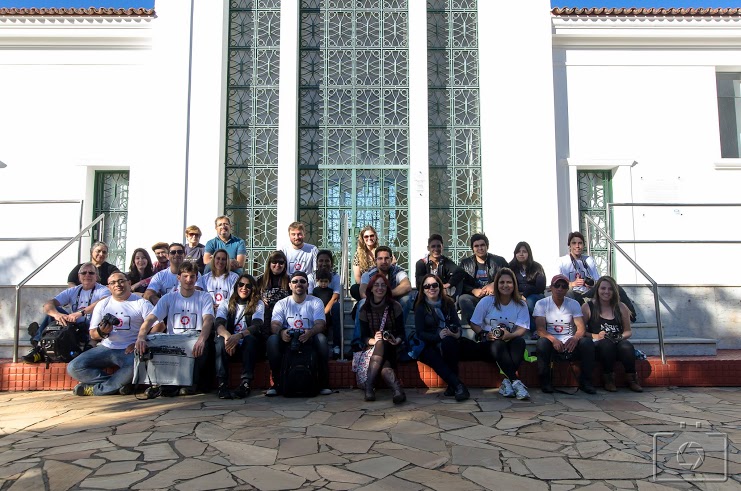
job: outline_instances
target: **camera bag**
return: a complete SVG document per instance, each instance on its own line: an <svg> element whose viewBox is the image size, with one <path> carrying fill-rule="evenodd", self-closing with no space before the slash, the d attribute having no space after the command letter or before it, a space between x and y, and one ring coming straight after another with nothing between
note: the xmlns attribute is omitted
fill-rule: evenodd
<svg viewBox="0 0 741 491"><path fill-rule="evenodd" d="M87 330L85 325L73 325L65 326L55 323L49 325L44 331L39 342L40 348L46 359L47 366L51 363L67 363L71 361L84 351L87 340Z"/></svg>
<svg viewBox="0 0 741 491"><path fill-rule="evenodd" d="M319 391L318 376L318 365L316 355L312 346L303 344L296 350L287 349L283 358L281 373L282 392L285 397L313 397L317 395Z"/></svg>

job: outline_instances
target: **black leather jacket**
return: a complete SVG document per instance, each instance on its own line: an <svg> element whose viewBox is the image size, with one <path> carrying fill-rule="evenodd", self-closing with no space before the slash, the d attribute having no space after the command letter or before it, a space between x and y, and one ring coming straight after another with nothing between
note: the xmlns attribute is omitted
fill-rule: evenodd
<svg viewBox="0 0 741 491"><path fill-rule="evenodd" d="M475 254L474 256L467 257L461 260L460 267L466 272L467 276L464 278L462 286L462 293L466 294L471 292L474 289L479 287L475 279L475 277L477 266ZM499 269L507 266L507 262L503 257L489 253L485 263L489 282L493 281Z"/></svg>

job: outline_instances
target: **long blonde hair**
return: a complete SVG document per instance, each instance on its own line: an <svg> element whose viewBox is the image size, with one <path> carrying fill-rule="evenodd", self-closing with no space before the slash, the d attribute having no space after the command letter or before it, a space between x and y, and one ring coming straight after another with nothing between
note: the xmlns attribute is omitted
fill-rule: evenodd
<svg viewBox="0 0 741 491"><path fill-rule="evenodd" d="M376 240L376 249L379 244L379 238L377 233L373 226L367 225L361 229L357 241L357 246L356 253L358 258L359 266L361 271L366 271L375 266L375 261L374 254L375 248L371 250L366 247L363 237L366 231L371 231L375 234Z"/></svg>

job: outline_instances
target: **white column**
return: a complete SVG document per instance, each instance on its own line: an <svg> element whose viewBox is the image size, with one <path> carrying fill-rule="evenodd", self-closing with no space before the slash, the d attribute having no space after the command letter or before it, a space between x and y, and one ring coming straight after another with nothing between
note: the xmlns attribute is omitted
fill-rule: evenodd
<svg viewBox="0 0 741 491"><path fill-rule="evenodd" d="M428 125L427 49L427 9L425 1L409 0L409 129L410 159L409 172L410 176L409 205L409 269L426 251L426 240L429 234Z"/></svg>
<svg viewBox="0 0 741 491"><path fill-rule="evenodd" d="M279 150L278 155L279 163L278 172L279 192L277 204L277 232L276 243L279 248L287 239L287 228L289 224L297 219L298 212L297 203L298 196L297 191L298 176L297 171L297 139L298 93L297 89L298 79L299 19L299 0L282 0L281 5L280 36L279 106Z"/></svg>
<svg viewBox="0 0 741 491"><path fill-rule="evenodd" d="M479 1L479 56L481 107L482 157L482 178L486 192L484 199L484 229L490 240L490 250L510 260L516 242L523 240L529 242L535 259L550 273L559 255L558 209L561 204L558 199L556 168L552 43L550 5L547 0L531 0L521 16L511 18L502 14L500 2ZM519 190L526 190L527 194L521 195ZM517 196L528 196L518 201ZM513 220L513 209L517 218Z"/></svg>

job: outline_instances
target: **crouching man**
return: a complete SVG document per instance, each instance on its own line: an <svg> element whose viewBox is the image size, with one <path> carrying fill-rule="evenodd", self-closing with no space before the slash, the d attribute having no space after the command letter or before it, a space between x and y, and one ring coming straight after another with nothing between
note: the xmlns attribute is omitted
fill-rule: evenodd
<svg viewBox="0 0 741 491"><path fill-rule="evenodd" d="M173 291L164 295L146 318L139 331L136 341L136 349L138 353L144 353L148 350L146 337L150 330L161 322L166 320L167 334L188 334L194 332L200 333L192 351L195 362L193 378L193 385L179 388L171 387L163 388L162 395L190 395L195 393L196 386L207 381L200 379L208 360L208 343L214 343L211 335L214 318L213 313L213 301L210 294L196 289L198 270L194 263L184 262L179 265L178 276L179 287L177 291Z"/></svg>
<svg viewBox="0 0 741 491"><path fill-rule="evenodd" d="M333 393L329 388L329 357L327 339L324 333L326 329L326 322L323 302L317 298L307 294L308 286L308 275L302 271L295 271L291 277L290 286L292 295L277 302L274 308L271 321L271 329L273 333L267 341L267 353L274 384L265 394L270 397L278 395L283 385L281 370L283 358L288 350L292 340L289 329L297 329L303 331L297 340L302 344L310 343L317 357L319 394L326 395Z"/></svg>
<svg viewBox="0 0 741 491"><path fill-rule="evenodd" d="M91 338L99 342L95 348L85 351L67 365L67 371L70 376L81 382L72 389L74 394L80 396L119 394L123 395L132 393L132 386L134 359L134 345L140 328L154 308L150 302L131 292L131 283L123 273L117 272L110 275L108 285L112 295L100 301L96 304L92 313L89 333ZM112 375L106 374L105 368L119 367Z"/></svg>

